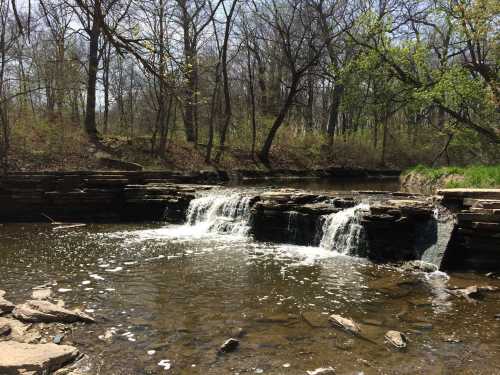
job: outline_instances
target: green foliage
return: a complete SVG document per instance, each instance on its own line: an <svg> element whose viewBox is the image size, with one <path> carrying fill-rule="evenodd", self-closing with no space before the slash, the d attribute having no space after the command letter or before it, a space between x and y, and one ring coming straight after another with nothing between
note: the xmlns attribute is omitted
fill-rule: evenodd
<svg viewBox="0 0 500 375"><path fill-rule="evenodd" d="M446 187L451 188L496 188L500 187L500 165L489 166L479 165L464 167L448 167L432 168L421 165L418 165L404 172L405 175L411 173L416 173L428 178L431 183L434 183L443 178L450 176L462 177L459 179L452 179L447 183Z"/></svg>

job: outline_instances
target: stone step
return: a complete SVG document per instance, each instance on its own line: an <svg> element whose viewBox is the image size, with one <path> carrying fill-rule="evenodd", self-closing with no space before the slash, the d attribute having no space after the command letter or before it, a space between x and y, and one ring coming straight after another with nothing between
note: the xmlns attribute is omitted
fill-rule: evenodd
<svg viewBox="0 0 500 375"><path fill-rule="evenodd" d="M500 200L496 200L491 199L487 200L476 200L475 203L471 206L474 208L478 207L476 208L495 209L500 209Z"/></svg>
<svg viewBox="0 0 500 375"><path fill-rule="evenodd" d="M460 227L464 228L468 228L476 230L482 232L482 231L487 232L496 232L500 233L500 223L492 222L470 222L467 221L460 223Z"/></svg>
<svg viewBox="0 0 500 375"><path fill-rule="evenodd" d="M463 189L441 189L437 191L437 195L440 195L444 197L444 200L462 200L466 198L483 199L500 199L500 189Z"/></svg>
<svg viewBox="0 0 500 375"><path fill-rule="evenodd" d="M500 223L500 215L495 214L483 213L462 212L457 214L457 220L459 224L459 225L463 222L487 222Z"/></svg>

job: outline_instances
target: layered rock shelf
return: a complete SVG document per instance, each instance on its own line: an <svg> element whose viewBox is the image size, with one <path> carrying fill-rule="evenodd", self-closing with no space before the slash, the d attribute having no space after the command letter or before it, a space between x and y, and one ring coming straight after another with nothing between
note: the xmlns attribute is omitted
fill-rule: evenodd
<svg viewBox="0 0 500 375"><path fill-rule="evenodd" d="M496 189L447 189L438 191L442 204L456 212L456 224L449 248L443 260L443 267L450 269L500 270L500 190Z"/></svg>
<svg viewBox="0 0 500 375"><path fill-rule="evenodd" d="M421 228L427 224L433 217L433 203L431 199L424 199L410 194L369 191L354 192L353 194L342 194L318 195L291 190L263 193L252 208L252 232L256 240L312 246L319 245L324 229L325 216L353 207L363 201L373 201L368 210L360 215L360 222L366 234L367 246L368 250L363 255L375 261L401 261L419 259L418 235Z"/></svg>
<svg viewBox="0 0 500 375"><path fill-rule="evenodd" d="M194 192L205 188L201 185L186 185L178 183L195 181L201 183L217 180L217 176L209 173L187 174L178 174L166 172L156 172L93 173L79 172L71 173L16 174L0 178L0 222L36 222L59 221L109 222L167 220L174 222L182 222L189 203L194 197Z"/></svg>

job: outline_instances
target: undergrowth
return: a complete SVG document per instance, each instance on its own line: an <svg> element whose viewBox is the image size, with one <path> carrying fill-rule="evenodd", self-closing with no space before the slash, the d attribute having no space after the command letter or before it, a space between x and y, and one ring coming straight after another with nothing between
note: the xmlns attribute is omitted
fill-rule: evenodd
<svg viewBox="0 0 500 375"><path fill-rule="evenodd" d="M500 188L500 165L485 166L483 165L476 165L465 167L446 167L432 168L421 165L418 165L406 171L405 174L413 172L425 176L431 183L435 183L440 179L449 176L455 176L462 177L459 179L451 179L447 182L445 187L450 188Z"/></svg>

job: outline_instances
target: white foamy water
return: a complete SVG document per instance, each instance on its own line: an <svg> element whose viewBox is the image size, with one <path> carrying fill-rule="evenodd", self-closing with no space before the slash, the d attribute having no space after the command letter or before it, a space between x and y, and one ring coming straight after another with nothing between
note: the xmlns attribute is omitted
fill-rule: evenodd
<svg viewBox="0 0 500 375"><path fill-rule="evenodd" d="M250 210L250 205L251 197L233 193L226 194L209 194L191 201L189 207L187 214L187 224L199 230L206 232L224 233L243 236L246 236L249 230Z"/></svg>
<svg viewBox="0 0 500 375"><path fill-rule="evenodd" d="M369 210L369 204L362 203L351 208L346 209L339 212L328 215L326 218L322 228L323 234L322 238L320 242L320 247L325 249L332 250L338 253L348 255L355 255L365 244L364 230L360 222L360 214Z"/></svg>

